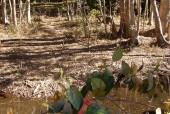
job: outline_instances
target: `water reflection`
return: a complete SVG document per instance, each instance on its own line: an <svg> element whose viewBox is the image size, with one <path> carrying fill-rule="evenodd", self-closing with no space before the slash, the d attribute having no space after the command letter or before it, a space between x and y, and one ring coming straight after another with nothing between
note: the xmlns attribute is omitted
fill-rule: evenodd
<svg viewBox="0 0 170 114"><path fill-rule="evenodd" d="M11 112L12 110L13 114L42 114L40 113L45 112L46 108L41 105L45 102L47 102L47 101L43 99L44 100L40 99L42 100L34 99L35 100L29 99L25 99L16 97L12 96L14 97L2 98L0 98L0 114L8 114L10 110Z"/></svg>

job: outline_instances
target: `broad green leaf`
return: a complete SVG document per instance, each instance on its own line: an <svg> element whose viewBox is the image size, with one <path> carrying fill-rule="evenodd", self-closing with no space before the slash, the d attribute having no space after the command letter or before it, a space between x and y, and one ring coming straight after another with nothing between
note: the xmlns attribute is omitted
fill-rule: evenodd
<svg viewBox="0 0 170 114"><path fill-rule="evenodd" d="M83 113L85 114L111 114L110 110L107 108L101 106L97 104L90 104L92 105L88 106L87 110Z"/></svg>
<svg viewBox="0 0 170 114"><path fill-rule="evenodd" d="M92 91L95 97L104 97L106 93L105 88L106 90L106 86L102 79L98 78L92 78L91 83L92 87Z"/></svg>
<svg viewBox="0 0 170 114"><path fill-rule="evenodd" d="M112 60L113 62L118 61L123 57L123 49L122 48L118 48L117 51L116 49L112 56Z"/></svg>
<svg viewBox="0 0 170 114"><path fill-rule="evenodd" d="M105 84L106 84L106 95L110 92L115 84L115 82L113 76L110 76Z"/></svg>
<svg viewBox="0 0 170 114"><path fill-rule="evenodd" d="M83 94L84 97L85 93L88 94L85 92L89 92L87 91L92 90L91 82L92 78L100 78L101 76L101 74L97 71L93 71L95 72L91 73L89 77L86 81L86 86L87 87L83 88L83 92L82 90Z"/></svg>
<svg viewBox="0 0 170 114"><path fill-rule="evenodd" d="M97 71L95 71L91 73L89 78L98 78L102 75Z"/></svg>
<svg viewBox="0 0 170 114"><path fill-rule="evenodd" d="M63 109L63 113L61 114L72 114L72 112L73 114L71 105L68 101L67 104L66 102Z"/></svg>
<svg viewBox="0 0 170 114"><path fill-rule="evenodd" d="M82 94L77 90L79 89L68 89L66 93L67 93L68 99L69 101L72 105L77 111L79 110L83 103L83 98Z"/></svg>
<svg viewBox="0 0 170 114"><path fill-rule="evenodd" d="M122 73L123 75L128 76L130 72L131 69L128 64L124 61L122 61L121 67Z"/></svg>
<svg viewBox="0 0 170 114"><path fill-rule="evenodd" d="M63 110L63 108L65 104L65 102L63 101L58 101L56 102L50 106L47 112L48 113L57 113Z"/></svg>
<svg viewBox="0 0 170 114"><path fill-rule="evenodd" d="M149 85L147 91L151 90L153 87L154 83L153 76L151 72L149 72L148 75L148 83Z"/></svg>
<svg viewBox="0 0 170 114"><path fill-rule="evenodd" d="M87 92L88 90L92 90L91 82L91 78L88 78L86 81L86 88Z"/></svg>
<svg viewBox="0 0 170 114"><path fill-rule="evenodd" d="M89 90L88 90L86 85L82 88L81 93L84 99L85 96L86 97L87 94ZM90 83L90 85L91 85L91 84Z"/></svg>
<svg viewBox="0 0 170 114"><path fill-rule="evenodd" d="M148 83L148 79L144 79L146 80L143 80L143 82L141 86L140 91L141 93L145 93L149 91L147 91L149 84Z"/></svg>
<svg viewBox="0 0 170 114"><path fill-rule="evenodd" d="M102 80L106 83L108 80L110 76L112 76L111 72L107 69L105 69L105 70L101 78L102 78Z"/></svg>
<svg viewBox="0 0 170 114"><path fill-rule="evenodd" d="M102 76L102 80L103 80L106 86L106 94L110 92L110 91L113 87L115 83L114 79L111 73L108 69L105 69L105 70Z"/></svg>

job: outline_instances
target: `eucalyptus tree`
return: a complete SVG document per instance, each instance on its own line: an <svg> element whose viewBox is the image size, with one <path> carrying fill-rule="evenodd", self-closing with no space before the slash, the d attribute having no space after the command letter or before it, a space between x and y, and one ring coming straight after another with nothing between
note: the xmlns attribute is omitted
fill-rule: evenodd
<svg viewBox="0 0 170 114"><path fill-rule="evenodd" d="M163 36L163 33L161 21L157 6L156 1L157 0L150 0L151 2L151 4L154 16L155 28L156 34L157 44L160 46L169 46L168 42L166 40ZM165 0L167 1L169 0Z"/></svg>
<svg viewBox="0 0 170 114"><path fill-rule="evenodd" d="M27 19L27 23L30 24L31 22L31 14L30 10L31 10L30 4L30 0L27 0L26 3L26 11Z"/></svg>
<svg viewBox="0 0 170 114"><path fill-rule="evenodd" d="M12 18L14 26L17 26L17 22L16 11L16 0L12 0Z"/></svg>
<svg viewBox="0 0 170 114"><path fill-rule="evenodd" d="M2 15L2 23L4 24L8 24L9 22L7 18L7 14L6 5L6 0L1 0L1 9L2 13L1 11Z"/></svg>
<svg viewBox="0 0 170 114"><path fill-rule="evenodd" d="M163 34L164 34L167 32L168 22L167 24L168 20L168 15L170 11L170 4L169 6L170 2L169 0L161 0L160 3L160 11L159 9L160 18L162 25Z"/></svg>
<svg viewBox="0 0 170 114"><path fill-rule="evenodd" d="M130 38L130 43L132 43L138 45L140 43L138 37L137 25L136 20L134 9L135 6L134 5L135 0L120 0L120 28L118 33L119 35L124 37L126 38Z"/></svg>

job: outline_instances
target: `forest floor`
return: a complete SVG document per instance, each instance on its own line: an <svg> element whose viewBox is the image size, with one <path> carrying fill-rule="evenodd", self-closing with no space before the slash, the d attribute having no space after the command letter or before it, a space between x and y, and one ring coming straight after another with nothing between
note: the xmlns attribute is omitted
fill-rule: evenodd
<svg viewBox="0 0 170 114"><path fill-rule="evenodd" d="M60 69L62 68L64 72L64 76L68 77L72 84L77 84L75 85L81 86L84 84L82 79L95 70L99 70L103 60L106 60L107 65L111 64L110 68L117 68L121 66L121 61L114 63L112 61L112 55L115 49L120 45L123 40L120 38L117 39L107 38L100 33L105 30L103 25L97 27L95 25L91 27L91 37L88 43L88 39L83 38L82 32L82 28L81 24L66 21L62 18L59 18L42 16L39 21L32 24L28 26L27 25L23 26L21 31L17 31L17 30L9 26L0 25L0 36L1 40L0 55L0 90L8 91L14 95L29 98L39 98L52 96L57 89L57 83L60 79ZM122 59L123 60L129 63L134 62L136 63L138 67L144 63L144 68L140 74L141 77L146 76L148 70L152 70L160 60L160 71L163 75L170 74L170 48L160 48L156 46L150 46L155 40L155 38L151 37L149 33L144 35L139 35L139 39L143 42L139 47L127 46L125 49L124 55ZM115 16L115 23L119 25L119 18ZM146 25L145 30L146 31L153 27ZM98 32L100 37L96 36Z"/></svg>

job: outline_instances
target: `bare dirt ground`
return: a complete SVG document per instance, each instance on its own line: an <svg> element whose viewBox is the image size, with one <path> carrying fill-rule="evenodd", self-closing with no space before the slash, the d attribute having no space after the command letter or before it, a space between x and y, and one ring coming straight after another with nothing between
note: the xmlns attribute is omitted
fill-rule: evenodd
<svg viewBox="0 0 170 114"><path fill-rule="evenodd" d="M82 77L86 77L88 73L101 69L99 67L102 63L103 58L107 61L107 64L111 64L115 67L120 67L121 61L116 63L112 63L112 55L115 49L121 42L120 38L118 39L108 39L103 36L99 38L96 37L96 31L92 29L93 33L89 41L89 47L88 44L88 40L81 35L78 38L76 32L77 30L82 31L79 29L80 25L75 26L71 24L63 19L51 17L41 17L41 22L34 22L32 25L23 27L22 31L17 31L14 29L7 26L0 25L0 36L1 40L0 55L0 90L8 91L13 94L18 96L35 98L48 97L52 95L57 88L57 81L59 81L60 75L60 69L62 68L64 72L64 75L68 77L71 83L79 85L77 86L82 86ZM134 62L139 66L144 62L144 66L143 73L141 76L145 76L148 69L153 69L156 64L158 60L161 60L160 70L164 73L170 74L170 49L166 48L163 49L158 47L153 46L149 45L156 40L153 38L140 35L139 37L142 41L142 45L138 47L131 48L125 49L124 57L122 59L129 63ZM102 27L98 27L99 31L103 31ZM150 27L146 26L145 28L147 29Z"/></svg>

